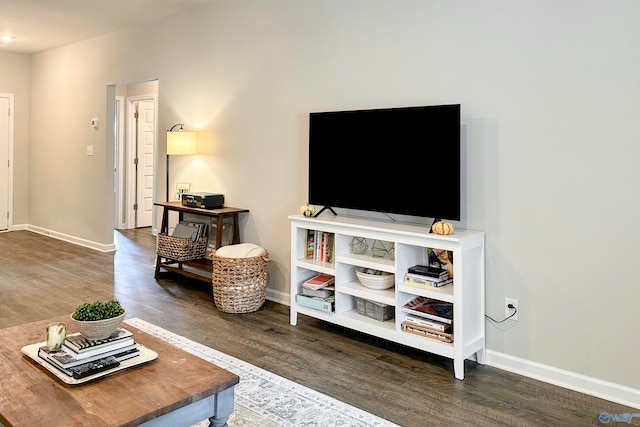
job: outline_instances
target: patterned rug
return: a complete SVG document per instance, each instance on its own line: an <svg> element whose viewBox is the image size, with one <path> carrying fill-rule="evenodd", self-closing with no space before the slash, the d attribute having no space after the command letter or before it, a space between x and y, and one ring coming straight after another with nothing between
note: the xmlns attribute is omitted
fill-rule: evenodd
<svg viewBox="0 0 640 427"><path fill-rule="evenodd" d="M257 367L168 331L138 318L124 320L129 325L165 341L233 373L240 377L240 382L235 388L235 409L228 421L229 427L246 427L299 426L374 427L398 426L383 419ZM208 420L204 420L195 426L204 427L209 425Z"/></svg>

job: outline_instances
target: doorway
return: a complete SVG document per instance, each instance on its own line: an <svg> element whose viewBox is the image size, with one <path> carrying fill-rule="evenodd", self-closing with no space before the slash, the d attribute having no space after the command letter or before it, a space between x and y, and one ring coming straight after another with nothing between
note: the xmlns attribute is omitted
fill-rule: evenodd
<svg viewBox="0 0 640 427"><path fill-rule="evenodd" d="M157 120L157 81L116 86L115 106L115 177L114 175L116 198L115 229L129 229L147 227L155 228L155 217L153 213L156 176Z"/></svg>
<svg viewBox="0 0 640 427"><path fill-rule="evenodd" d="M0 231L10 230L12 219L12 202L13 150L13 118L12 114L13 108L13 94L0 93L0 194Z"/></svg>

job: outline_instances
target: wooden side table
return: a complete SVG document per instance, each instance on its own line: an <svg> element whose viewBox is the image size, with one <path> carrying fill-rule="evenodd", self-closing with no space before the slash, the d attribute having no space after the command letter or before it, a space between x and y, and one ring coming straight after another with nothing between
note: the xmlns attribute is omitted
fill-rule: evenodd
<svg viewBox="0 0 640 427"><path fill-rule="evenodd" d="M216 220L216 248L223 246L222 241L223 221L226 217L232 219L233 233L232 243L236 244L241 242L239 223L239 214L249 212L248 209L229 207L224 207L216 209L212 209L196 208L185 206L180 202L156 202L155 205L163 207L162 221L159 232L168 234L169 212L173 211L177 212L179 216L179 220L183 220L183 214L187 213L215 218ZM155 273L155 279L159 278L161 268L173 272L189 277L207 282L211 281L210 275L197 273L190 270L185 270L184 266L190 266L207 273L212 272L212 261L206 258L189 261L178 261L169 259L158 255L156 260Z"/></svg>

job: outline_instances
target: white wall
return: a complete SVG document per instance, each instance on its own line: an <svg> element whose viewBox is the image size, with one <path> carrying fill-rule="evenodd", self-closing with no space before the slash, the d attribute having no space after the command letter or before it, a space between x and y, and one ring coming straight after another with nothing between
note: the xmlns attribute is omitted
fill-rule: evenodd
<svg viewBox="0 0 640 427"><path fill-rule="evenodd" d="M454 103L460 103L467 142L468 228L487 231L487 313L500 318L505 297L519 299L519 321L510 327L486 326L489 350L640 390L640 373L632 357L640 350L636 326L640 320L639 254L640 204L638 196L640 145L639 28L640 3L633 1L464 1L393 0L251 1L220 0L209 6L143 28L121 31L32 56L32 84L29 220L32 224L103 243L111 243L112 207L104 194L110 187L109 143L89 126L91 117L104 117L106 85L159 78L159 130L184 122L186 130L198 130L202 154L172 162L173 180L191 182L193 190L225 193L227 205L251 209L242 221L243 240L266 246L272 256L270 294L283 295L289 291L289 229L287 218L306 200L307 125L309 111ZM91 158L84 155L86 144L94 144L97 154ZM164 159L164 136L160 135L159 159ZM159 182L157 196L161 201L165 193Z"/></svg>

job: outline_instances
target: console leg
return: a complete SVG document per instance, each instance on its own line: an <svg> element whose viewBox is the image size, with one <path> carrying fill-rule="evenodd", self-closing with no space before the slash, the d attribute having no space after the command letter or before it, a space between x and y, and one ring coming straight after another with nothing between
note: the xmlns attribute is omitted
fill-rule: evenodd
<svg viewBox="0 0 640 427"><path fill-rule="evenodd" d="M455 360L454 358L454 374L456 379L463 380L464 378L465 373L464 370L464 359L460 358L456 358Z"/></svg>

